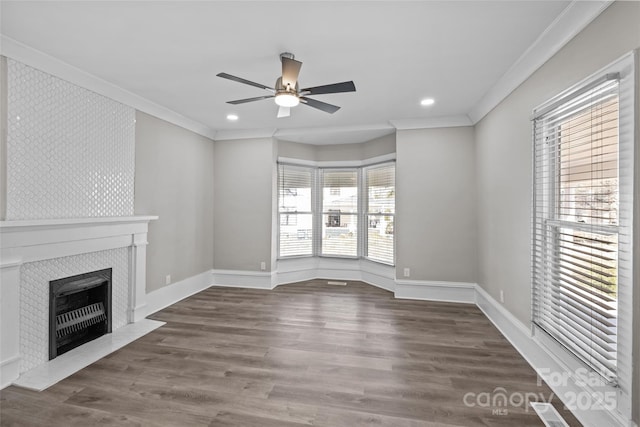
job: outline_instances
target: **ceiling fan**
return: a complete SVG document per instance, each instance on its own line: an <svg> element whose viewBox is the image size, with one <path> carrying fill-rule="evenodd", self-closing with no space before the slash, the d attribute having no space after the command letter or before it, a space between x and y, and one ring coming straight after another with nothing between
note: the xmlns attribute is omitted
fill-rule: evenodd
<svg viewBox="0 0 640 427"><path fill-rule="evenodd" d="M275 98L275 102L279 107L277 118L290 116L290 108L296 106L301 103L331 114L335 113L340 107L307 97L310 95L316 95L356 91L353 81L349 81L301 89L299 89L299 85L297 80L303 62L295 60L292 53L285 52L279 55L282 63L282 76L277 78L274 89L267 86L225 73L220 73L216 76L264 89L272 93L268 95L232 101L227 102L234 105L266 99Z"/></svg>

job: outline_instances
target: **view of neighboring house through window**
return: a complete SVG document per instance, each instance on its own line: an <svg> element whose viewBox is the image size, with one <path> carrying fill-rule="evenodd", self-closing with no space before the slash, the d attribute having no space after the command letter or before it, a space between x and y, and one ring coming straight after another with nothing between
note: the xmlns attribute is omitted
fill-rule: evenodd
<svg viewBox="0 0 640 427"><path fill-rule="evenodd" d="M617 343L619 276L619 237L621 230L619 219L620 198L619 159L619 123L618 80L607 79L556 105L535 119L535 180L534 263L534 322L584 362L607 378L614 380L617 374Z"/></svg>
<svg viewBox="0 0 640 427"><path fill-rule="evenodd" d="M310 168L286 165L279 165L278 184L279 230L279 253L281 257L294 256L307 256L313 254L312 237L313 222L312 205L312 184L314 170Z"/></svg>
<svg viewBox="0 0 640 427"><path fill-rule="evenodd" d="M321 254L331 256L358 257L358 170L321 169L322 193L322 223Z"/></svg>
<svg viewBox="0 0 640 427"><path fill-rule="evenodd" d="M361 168L315 168L279 163L278 168L279 242L279 258L302 256L319 256L353 258L364 257L372 261L394 265L395 179L395 162ZM358 231L366 226L366 234Z"/></svg>
<svg viewBox="0 0 640 427"><path fill-rule="evenodd" d="M365 169L365 184L367 200L366 215L368 231L365 258L393 265L394 261L394 227L395 205L395 164L391 163Z"/></svg>

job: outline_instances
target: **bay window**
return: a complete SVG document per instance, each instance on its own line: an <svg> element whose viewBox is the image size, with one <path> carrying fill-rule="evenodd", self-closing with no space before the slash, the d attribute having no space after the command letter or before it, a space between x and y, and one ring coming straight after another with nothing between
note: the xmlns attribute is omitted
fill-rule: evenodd
<svg viewBox="0 0 640 427"><path fill-rule="evenodd" d="M278 163L278 258L285 258L305 256L317 256L347 258L364 258L377 262L394 265L395 177L395 162L388 162L378 165L354 168L318 168L282 163Z"/></svg>

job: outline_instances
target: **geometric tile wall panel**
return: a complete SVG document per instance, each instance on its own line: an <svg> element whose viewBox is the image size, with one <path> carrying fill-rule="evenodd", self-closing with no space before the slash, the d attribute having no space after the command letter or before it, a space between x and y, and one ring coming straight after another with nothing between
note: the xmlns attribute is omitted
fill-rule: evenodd
<svg viewBox="0 0 640 427"><path fill-rule="evenodd" d="M20 304L20 337L21 373L48 361L49 281L84 273L112 267L112 331L127 325L129 258L129 247L121 248L27 263L21 265Z"/></svg>
<svg viewBox="0 0 640 427"><path fill-rule="evenodd" d="M93 92L8 58L7 203L7 220L130 216L134 213L135 122L135 109Z"/></svg>

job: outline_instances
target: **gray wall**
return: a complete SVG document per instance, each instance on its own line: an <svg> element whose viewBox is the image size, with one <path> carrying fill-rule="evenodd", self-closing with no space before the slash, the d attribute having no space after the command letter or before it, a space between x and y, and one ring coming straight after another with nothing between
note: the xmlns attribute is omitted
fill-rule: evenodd
<svg viewBox="0 0 640 427"><path fill-rule="evenodd" d="M216 141L214 145L214 196L215 200L214 215L214 268L222 270L231 270L260 271L260 262L265 262L268 272L272 267L272 237L274 174L275 165L274 152L275 141L270 138Z"/></svg>
<svg viewBox="0 0 640 427"><path fill-rule="evenodd" d="M469 127L452 128L409 130L398 131L396 138L397 157L396 182L396 278L403 279L404 268L411 268L410 280L476 282L476 249L475 174L473 128Z"/></svg>
<svg viewBox="0 0 640 427"><path fill-rule="evenodd" d="M477 163L477 193L483 196L478 199L479 231L479 284L495 298L502 288L505 292L505 306L523 322L528 324L530 317L530 227L532 188L531 112L536 106L612 62L640 45L640 32L638 23L640 2L616 2L483 119L476 125Z"/></svg>
<svg viewBox="0 0 640 427"><path fill-rule="evenodd" d="M632 50L640 47L640 2L615 2L490 113L476 125L477 181L479 228L479 284L497 300L501 288L505 293L505 307L527 326L530 321L530 221L532 177L531 168L531 125L529 118L534 107L612 62ZM635 421L640 422L640 382L638 353L640 336L636 331L634 344L635 354L634 380L635 386ZM634 283L635 312L635 332L640 322L640 281L637 268ZM637 250L640 239L637 226L634 237ZM640 265L636 249L636 266ZM637 210L634 218L638 224ZM636 175L640 169L636 163Z"/></svg>
<svg viewBox="0 0 640 427"><path fill-rule="evenodd" d="M7 174L7 113L7 104L8 100L7 95L7 64L6 57L0 55L0 220L6 220Z"/></svg>
<svg viewBox="0 0 640 427"><path fill-rule="evenodd" d="M147 293L165 286L165 276L170 274L173 283L213 269L213 156L214 150L213 141L177 126L141 112L136 112L135 215L158 215L160 219L149 224L147 255Z"/></svg>
<svg viewBox="0 0 640 427"><path fill-rule="evenodd" d="M633 362L634 369L633 396L635 396L633 408L633 419L636 424L640 425L640 195L640 156L640 112L636 112L635 130L636 132L635 155L634 171L635 175L634 186L635 190L634 209L634 222L633 226L635 231L633 238L634 239L633 256L634 286L633 292L634 322L632 326L634 338L632 349L634 357ZM636 97L636 106L640 109L640 58L636 58L636 83L638 90Z"/></svg>

